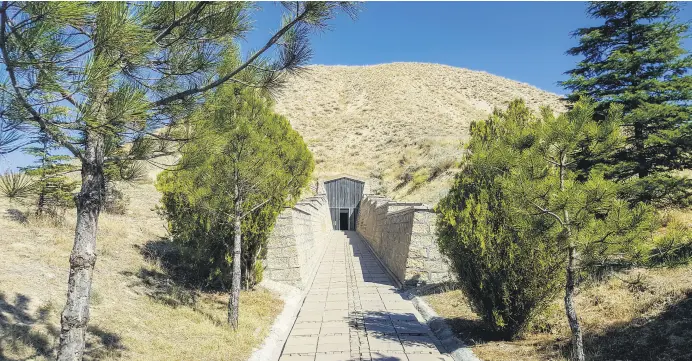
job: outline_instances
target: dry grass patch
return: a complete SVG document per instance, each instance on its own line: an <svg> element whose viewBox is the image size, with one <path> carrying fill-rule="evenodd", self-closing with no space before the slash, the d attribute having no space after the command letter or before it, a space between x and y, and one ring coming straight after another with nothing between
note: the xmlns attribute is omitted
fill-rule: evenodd
<svg viewBox="0 0 692 361"><path fill-rule="evenodd" d="M260 345L283 306L281 300L267 290L261 289L241 293L240 330L235 334L225 324L227 295L201 292L176 283L157 262L145 259L141 251L148 243L161 241L165 234L164 223L153 210L160 196L151 183L122 187L131 202L125 215L102 214L97 244L98 256L93 282L87 360L246 360L253 348ZM26 206L9 203L6 199L0 198L0 303L0 359L15 360L24 359L47 360L52 358L59 329L59 315L64 304L69 257L74 229L74 210L69 211L62 225L29 217L24 218Z"/></svg>
<svg viewBox="0 0 692 361"><path fill-rule="evenodd" d="M692 350L692 265L674 268L648 269L637 269L617 274L606 281L583 286L577 297L577 307L584 330L584 339L588 360L688 360ZM488 361L528 360L532 361L569 360L569 330L564 314L561 297L557 298L550 308L534 323L533 331L528 332L520 339L512 342L494 340L484 327L459 290L452 290L424 297L439 314L447 319L450 325L460 337L473 346L473 350L479 358Z"/></svg>

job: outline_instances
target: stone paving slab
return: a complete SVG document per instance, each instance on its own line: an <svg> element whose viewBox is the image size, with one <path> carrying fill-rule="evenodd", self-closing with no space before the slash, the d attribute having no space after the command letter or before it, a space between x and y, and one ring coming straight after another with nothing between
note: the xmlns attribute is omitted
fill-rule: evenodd
<svg viewBox="0 0 692 361"><path fill-rule="evenodd" d="M333 231L338 234L330 242L289 336L284 346L280 361L451 361L450 356L441 354L441 345L411 302L402 297L385 271L362 239L354 232Z"/></svg>

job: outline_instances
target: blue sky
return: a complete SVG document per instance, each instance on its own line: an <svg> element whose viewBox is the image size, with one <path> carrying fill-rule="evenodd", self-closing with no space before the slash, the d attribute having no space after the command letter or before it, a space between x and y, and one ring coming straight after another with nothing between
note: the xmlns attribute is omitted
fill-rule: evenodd
<svg viewBox="0 0 692 361"><path fill-rule="evenodd" d="M585 14L586 3L577 2L370 2L362 5L360 16L354 21L343 14L331 22L331 29L314 35L312 39L314 55L311 63L334 65L361 65L408 61L438 63L478 70L531 84L539 88L560 94L564 92L556 82L566 78L563 73L574 66L578 58L566 55L565 51L578 42L569 33L578 28L598 24L597 20L591 19ZM281 5L269 2L259 4L259 11L253 14L255 28L242 44L243 51L259 48L279 25ZM32 160L18 151L0 161L0 172L10 167L25 165ZM683 21L692 21L692 7L684 5L677 18ZM684 44L687 49L692 49L692 41L688 38Z"/></svg>
<svg viewBox="0 0 692 361"><path fill-rule="evenodd" d="M583 2L370 2L362 5L362 10L358 19L353 21L345 15L333 20L332 30L316 35L313 40L314 55L312 63L317 64L361 65L405 61L438 63L477 70L524 82L555 93L564 93L557 82L566 78L563 73L573 67L579 59L565 54L566 50L578 43L569 34L577 28L599 24L598 20L589 18L585 12L587 4ZM256 17L258 30L248 37L247 48L258 47L260 35L265 38L274 25L280 5L272 3L262 3L263 11ZM692 20L692 8L684 5L677 18L686 21ZM692 49L692 40L684 42L687 49Z"/></svg>

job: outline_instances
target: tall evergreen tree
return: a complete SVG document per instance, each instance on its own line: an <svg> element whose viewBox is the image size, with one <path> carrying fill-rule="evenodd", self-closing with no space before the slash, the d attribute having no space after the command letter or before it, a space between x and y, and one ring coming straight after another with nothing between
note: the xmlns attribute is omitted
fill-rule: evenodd
<svg viewBox="0 0 692 361"><path fill-rule="evenodd" d="M602 119L612 103L622 104L627 137L626 145L618 150L616 158L604 159L584 151L580 154L578 166L585 171L599 164L609 164L607 176L623 179L635 177L641 179L638 199L651 200L651 190L646 190L652 183L644 178L654 175L659 183L674 184L666 172L692 167L692 126L690 104L692 97L692 76L688 72L692 64L692 56L682 47L681 40L687 36L688 25L675 19L679 9L675 2L592 2L588 8L588 15L604 21L601 25L577 29L572 35L579 37L579 45L568 50L568 54L583 57L575 69L569 70L570 79L561 84L572 92L567 99L575 102L582 96L589 96L597 102L597 117Z"/></svg>
<svg viewBox="0 0 692 361"><path fill-rule="evenodd" d="M36 158L36 165L23 168L27 175L36 177L36 181L34 191L37 197L36 204L36 214L40 216L45 214L57 216L59 211L74 205L73 193L76 188L76 182L69 180L64 174L74 168L68 163L72 158L66 155L55 155L54 151L57 147L54 141L44 134L41 134L37 140L38 145L24 148L24 152Z"/></svg>
<svg viewBox="0 0 692 361"><path fill-rule="evenodd" d="M284 13L277 31L256 51L252 52L230 71L218 73L218 63L251 28L251 4L244 2L5 2L0 3L0 56L6 76L2 84L4 93L9 95L14 117L39 129L81 162L81 188L76 198L77 216L74 245L71 255L66 304L62 312L58 360L82 360L89 314L89 301L94 265L96 261L96 237L99 217L106 189L105 167L106 163L148 158L167 153L164 148L150 147L152 139L176 140L165 129L190 113L206 91L228 82L266 88L278 85L284 72L298 69L311 55L308 36L314 29L323 29L340 9L352 13L352 3L284 2ZM263 76L258 83L246 83L242 75L249 70L259 70ZM105 151L110 143L123 149L122 155Z"/></svg>

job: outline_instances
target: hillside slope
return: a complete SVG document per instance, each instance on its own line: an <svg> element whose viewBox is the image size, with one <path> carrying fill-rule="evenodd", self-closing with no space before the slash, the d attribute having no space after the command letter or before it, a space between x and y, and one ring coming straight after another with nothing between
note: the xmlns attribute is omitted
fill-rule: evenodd
<svg viewBox="0 0 692 361"><path fill-rule="evenodd" d="M451 181L454 165L461 155L461 143L467 139L470 121L484 118L496 107L503 107L513 99L522 98L533 108L548 106L554 109L562 109L558 96L538 89L532 86L482 72L435 64L413 63L392 63L372 66L309 66L306 71L288 79L286 87L277 97L276 110L289 118L294 128L302 134L316 158L316 175L320 178L342 173L347 173L364 178L371 184L371 189L404 200L413 200L435 203L446 191Z"/></svg>
<svg viewBox="0 0 692 361"><path fill-rule="evenodd" d="M101 213L97 242L97 256L90 302L90 313L85 360L246 360L254 348L262 343L274 319L284 305L276 295L262 288L241 293L241 308L239 332L232 332L225 322L228 294L199 291L169 274L162 256L171 249L166 239L165 223L154 209L158 204L160 195L152 184L122 185L123 192L131 200L124 215ZM0 360L54 360L60 328L60 313L65 302L66 287L75 223L75 209L68 209L60 224L35 218L32 204L17 203L0 196L0 344Z"/></svg>

